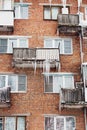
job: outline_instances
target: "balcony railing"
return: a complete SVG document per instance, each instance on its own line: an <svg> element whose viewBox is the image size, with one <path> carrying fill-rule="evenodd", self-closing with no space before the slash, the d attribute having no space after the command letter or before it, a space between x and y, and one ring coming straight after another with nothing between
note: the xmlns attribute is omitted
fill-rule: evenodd
<svg viewBox="0 0 87 130"><path fill-rule="evenodd" d="M12 10L0 10L0 31L13 31L14 23L14 14Z"/></svg>
<svg viewBox="0 0 87 130"><path fill-rule="evenodd" d="M0 88L0 108L5 107L10 107L11 103L10 105L10 94L11 88L9 87L2 87L4 88Z"/></svg>
<svg viewBox="0 0 87 130"><path fill-rule="evenodd" d="M68 25L77 26L79 25L79 15L69 14L58 14L58 24L61 25L67 25L70 26Z"/></svg>
<svg viewBox="0 0 87 130"><path fill-rule="evenodd" d="M49 62L50 63L50 67L55 67L59 61L59 49L57 48L14 48L13 51L13 65L16 67L43 67L43 65Z"/></svg>
<svg viewBox="0 0 87 130"><path fill-rule="evenodd" d="M79 25L79 15L67 14L58 14L58 29L59 33L60 33L64 34L62 33L66 34L65 33L69 35L79 35L80 32L81 34L81 27Z"/></svg>

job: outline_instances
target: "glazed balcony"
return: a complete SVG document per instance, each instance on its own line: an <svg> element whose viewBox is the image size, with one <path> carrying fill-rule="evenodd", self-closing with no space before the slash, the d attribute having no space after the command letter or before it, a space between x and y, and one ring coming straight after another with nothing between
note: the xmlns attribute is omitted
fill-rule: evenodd
<svg viewBox="0 0 87 130"><path fill-rule="evenodd" d="M0 10L0 31L13 31L14 23L14 12L11 10Z"/></svg>
<svg viewBox="0 0 87 130"><path fill-rule="evenodd" d="M79 15L69 14L58 14L58 28L59 34L67 33L65 34L70 35L79 35L80 32L81 34L81 27L79 25Z"/></svg>
<svg viewBox="0 0 87 130"><path fill-rule="evenodd" d="M71 89L63 89L62 87L61 91L60 96L61 107L68 108L81 108L85 106L86 108L87 106L86 96L87 98L86 94L87 96L87 91L86 87L85 90L82 84L81 85L79 88Z"/></svg>
<svg viewBox="0 0 87 130"><path fill-rule="evenodd" d="M32 68L41 68L45 66L46 64L47 66L50 65L50 67L54 68L55 66L57 67L59 63L59 49L57 48L14 48L13 51L13 66L16 67L21 67L26 68L26 67L30 68L34 67Z"/></svg>
<svg viewBox="0 0 87 130"><path fill-rule="evenodd" d="M11 88L9 87L2 87L4 88L0 88L0 108L9 107L10 107L11 103L10 102L10 94Z"/></svg>

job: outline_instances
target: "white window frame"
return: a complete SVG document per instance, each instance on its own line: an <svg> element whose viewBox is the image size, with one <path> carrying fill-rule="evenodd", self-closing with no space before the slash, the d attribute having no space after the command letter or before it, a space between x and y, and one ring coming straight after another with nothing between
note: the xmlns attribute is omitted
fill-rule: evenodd
<svg viewBox="0 0 87 130"><path fill-rule="evenodd" d="M16 15L14 19L28 19L29 17L29 4L25 3L15 3L15 7L14 5L15 8L18 7L18 13L17 16L18 14L17 18ZM27 7L28 8L28 12L26 13L28 13L26 18L23 18L23 16L21 16L21 6Z"/></svg>
<svg viewBox="0 0 87 130"><path fill-rule="evenodd" d="M65 116L53 115L47 115L49 116L45 116L44 121L44 127L45 125L45 118L49 117L47 118L51 117L54 118L54 130L58 130L56 128L56 119L59 118L63 118L64 120L64 130L67 130L66 125L66 118L68 117L72 117L74 119L75 123L75 129L76 127L76 118L73 116Z"/></svg>
<svg viewBox="0 0 87 130"><path fill-rule="evenodd" d="M2 87L7 87L8 85L8 80L9 76L15 76L16 78L16 87L15 91L11 91L11 93L25 93L27 90L27 76L25 75L21 75L11 74L7 75L3 74L0 74L0 76L5 76L6 77L5 80L5 86ZM25 89L24 91L19 91L18 88L19 87L18 84L18 77L20 76L25 76L26 77L26 81L25 86L26 84Z"/></svg>
<svg viewBox="0 0 87 130"><path fill-rule="evenodd" d="M47 38L45 39L44 40L44 48L48 48L46 46L46 42L47 40L51 40L52 44L52 48L56 48L55 45L55 40L61 40L61 42L60 45L61 43L60 49L63 49L61 50L60 50L60 54L68 55L72 55L73 54L73 50L72 39L70 38ZM70 40L71 42L70 41L71 47L71 53L65 53L64 50L64 41L66 40ZM50 48L50 47L49 46L49 48Z"/></svg>
<svg viewBox="0 0 87 130"><path fill-rule="evenodd" d="M14 130L18 130L17 127L18 126L18 120L19 118L24 118L24 127L23 128L24 128L23 130L25 130L26 129L26 117L25 116L6 116L6 117L0 117L2 119L2 130L4 129L5 130L9 129L5 127L8 126L9 124L8 124L13 117L14 121L13 123L14 123L14 125L10 127L13 127L14 128ZM8 119L10 119L8 123ZM11 125L11 123L10 124ZM13 127L14 126L14 127Z"/></svg>
<svg viewBox="0 0 87 130"><path fill-rule="evenodd" d="M65 85L65 78L67 77L71 77L72 79L72 84L71 82L72 86L71 85L70 90L71 88L74 89L74 76L72 75L65 75L67 76L63 75L56 75L56 77L61 77L62 79L63 87L62 85L59 89L59 92L54 92L56 91L50 92L46 92L45 90L46 86L45 83L45 79L44 82L44 93L60 93L60 89L63 88L69 89L70 88L66 86ZM54 75L48 75L48 77L49 79L49 76L52 76L52 79L54 80L55 75L53 74ZM53 80L52 86L53 89L54 85L53 87L54 84L54 81ZM46 76L46 75L45 74L45 76Z"/></svg>
<svg viewBox="0 0 87 130"><path fill-rule="evenodd" d="M5 53L13 53L13 49L14 47L11 43L10 45L10 40L13 39L17 40L17 43L16 48L28 48L28 38L23 37L19 38L14 37L8 38L3 37L1 38L0 39L6 39L7 41L7 52L0 52L0 54ZM21 47L20 42L21 38L22 39L26 40L26 46L25 47ZM9 50L9 48L10 48L10 49Z"/></svg>

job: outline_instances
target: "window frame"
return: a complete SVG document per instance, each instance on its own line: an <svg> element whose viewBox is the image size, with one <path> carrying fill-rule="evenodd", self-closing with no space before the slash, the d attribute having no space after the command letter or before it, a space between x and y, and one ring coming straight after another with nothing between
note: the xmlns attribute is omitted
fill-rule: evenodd
<svg viewBox="0 0 87 130"><path fill-rule="evenodd" d="M9 81L8 83L9 79L8 81L9 77L10 76L15 76L16 78L16 88L13 92L12 90L11 93L26 93L27 89L27 75L22 75L24 74L19 75L13 74L0 74L0 76L5 76L5 86L2 87L6 87L10 85L8 85ZM24 76L26 81L25 82L25 90L21 91L19 91L19 86L17 85L19 85L18 81L18 77L21 77L19 76Z"/></svg>
<svg viewBox="0 0 87 130"><path fill-rule="evenodd" d="M56 130L56 119L59 118L63 118L64 120L64 130L67 130L66 125L66 118L68 117L72 117L74 119L75 125L75 129L76 127L76 120L75 116L70 116L72 115L68 116L64 116L62 115L63 116L57 115L45 115L44 118L44 130L46 126L45 122L47 117L50 118L50 117L54 119L54 124L53 122L54 126L54 130Z"/></svg>
<svg viewBox="0 0 87 130"><path fill-rule="evenodd" d="M51 40L52 44L51 42L52 46L51 44L52 47L51 48L57 48L55 46L55 42L56 40L60 40L62 42L60 44L62 45L58 47L63 50L60 50L60 54L63 55L72 55L73 53L73 48L72 39L70 38L45 38L44 41L44 48L49 48L51 47L45 47L47 46L46 43L47 40ZM64 53L64 42L65 40L69 40L71 45L70 48L71 46L71 52L69 53Z"/></svg>
<svg viewBox="0 0 87 130"><path fill-rule="evenodd" d="M61 13L62 15L62 10L63 6L53 5L49 6L51 5L44 5L43 8L43 20L44 20L57 21L57 19L52 19L52 8L56 7L57 9L58 7L58 14L60 14ZM45 8L49 8L50 12L50 19L46 19L45 16ZM68 6L65 7L68 8L68 12L70 12L70 7Z"/></svg>
<svg viewBox="0 0 87 130"><path fill-rule="evenodd" d="M26 116L7 116L5 117L0 117L2 120L2 130L4 129L4 130L8 129L6 127L6 120L9 118L14 118L15 122L14 121L15 126L15 128L14 126L15 130L17 130L18 122L19 117L20 118L24 118L24 130L26 130Z"/></svg>
<svg viewBox="0 0 87 130"><path fill-rule="evenodd" d="M47 83L49 86L49 83L48 82L46 83L46 79L45 79L47 75L44 75L44 93L60 93L60 90L62 88L70 89L69 88L71 89L72 88L73 90L74 86L74 77L71 73L71 75L65 75L67 76L63 75L58 75L50 74L52 75L48 75L48 77L52 76L52 87L51 85L53 91L54 89L53 90L54 86L54 79L55 75L57 78L61 77L62 79L61 78L63 85L63 86L57 89L59 90L58 92L52 91L53 92L48 91L50 92L46 91L46 85ZM71 77L72 79L72 86L70 87L66 87L65 84L66 83L65 80L66 82L65 78L67 77ZM47 87L49 87L48 85ZM58 86L57 85L57 87L58 87Z"/></svg>
<svg viewBox="0 0 87 130"><path fill-rule="evenodd" d="M7 52L0 52L0 54L12 54L13 52L13 48L28 48L28 38L22 37L18 38L14 37L11 37L7 38L4 37L0 38L1 39L6 39L7 41ZM20 41L21 39L26 40L26 46L24 47L25 46L21 47ZM15 46L17 47L14 47L10 42L10 40L12 40L13 39L17 40L17 42ZM9 50L9 48L10 48L10 49Z"/></svg>
<svg viewBox="0 0 87 130"><path fill-rule="evenodd" d="M15 17L17 15L14 15L14 19L24 19L24 20L29 19L29 4L25 3L15 3L14 6L14 11L17 6L18 8L18 15L19 16ZM27 7L27 17L25 18L22 16L21 15L21 7ZM14 12L16 13L15 10Z"/></svg>

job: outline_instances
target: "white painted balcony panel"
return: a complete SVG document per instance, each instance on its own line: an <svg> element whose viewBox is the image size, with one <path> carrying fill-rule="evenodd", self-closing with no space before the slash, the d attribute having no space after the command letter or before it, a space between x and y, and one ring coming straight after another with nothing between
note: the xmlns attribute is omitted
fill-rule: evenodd
<svg viewBox="0 0 87 130"><path fill-rule="evenodd" d="M48 49L44 48L46 49L37 49L36 54L36 59L41 59L44 60L42 59L53 60L59 60L59 50L57 49Z"/></svg>
<svg viewBox="0 0 87 130"><path fill-rule="evenodd" d="M7 11L0 11L0 26L9 26L9 27L14 25L14 22L13 11L9 11L5 10Z"/></svg>

